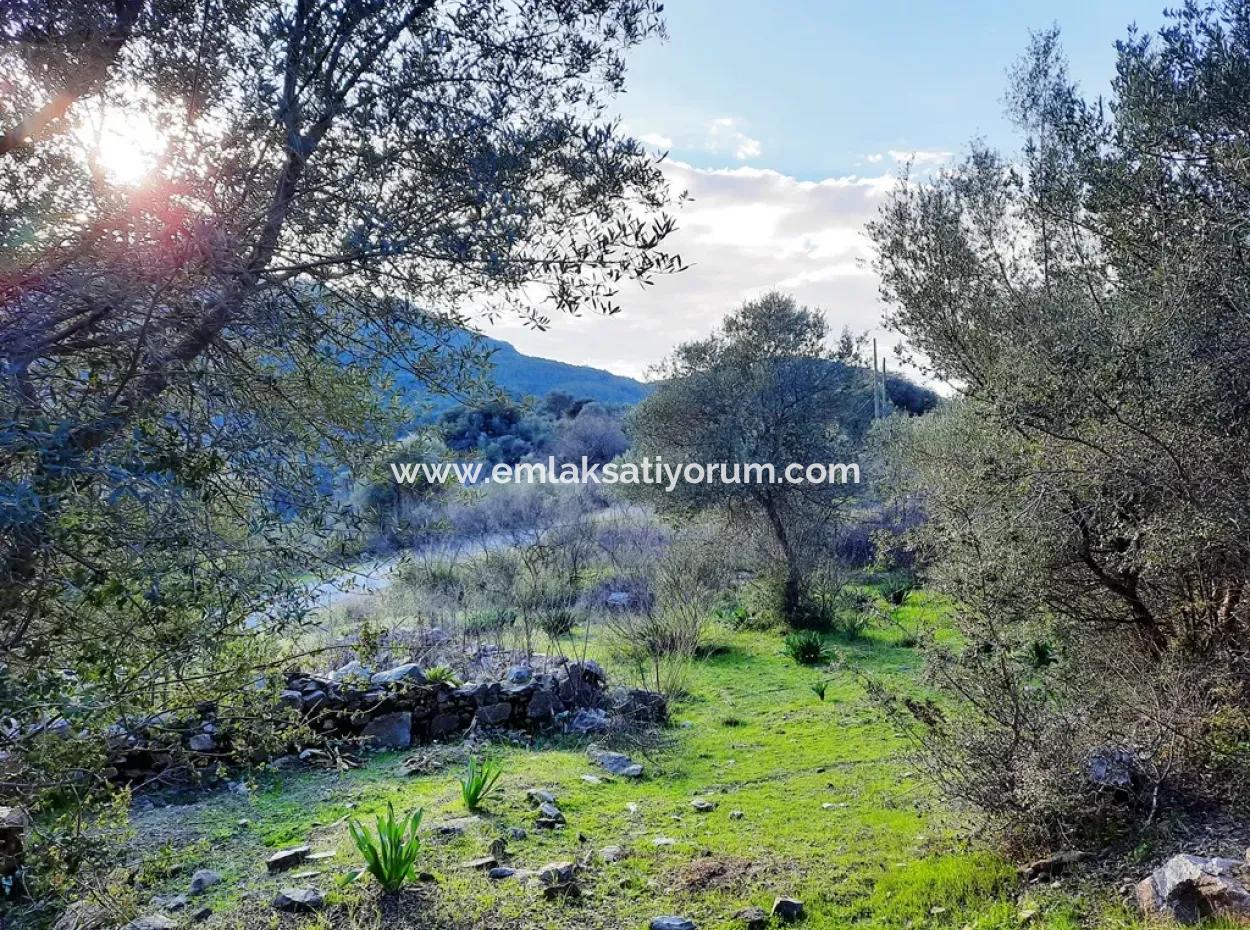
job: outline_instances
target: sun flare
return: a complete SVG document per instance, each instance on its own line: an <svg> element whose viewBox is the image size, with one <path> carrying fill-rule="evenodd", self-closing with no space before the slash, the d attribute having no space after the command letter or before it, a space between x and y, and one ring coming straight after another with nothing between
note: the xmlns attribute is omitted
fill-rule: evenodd
<svg viewBox="0 0 1250 930"><path fill-rule="evenodd" d="M145 183L153 173L164 150L166 142L160 130L144 112L136 107L110 105L102 109L80 127L78 133L88 159L111 183L131 187Z"/></svg>

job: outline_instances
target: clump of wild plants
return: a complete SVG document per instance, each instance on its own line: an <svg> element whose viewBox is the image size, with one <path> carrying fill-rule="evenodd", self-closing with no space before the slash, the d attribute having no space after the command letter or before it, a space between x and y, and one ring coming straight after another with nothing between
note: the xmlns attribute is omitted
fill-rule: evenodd
<svg viewBox="0 0 1250 930"><path fill-rule="evenodd" d="M830 661L831 655L820 634L814 631L806 630L791 633L784 638L784 653L800 665L819 665Z"/></svg>
<svg viewBox="0 0 1250 930"><path fill-rule="evenodd" d="M822 679L811 684L810 688L820 701L823 702L826 697L828 683Z"/></svg>
<svg viewBox="0 0 1250 930"><path fill-rule="evenodd" d="M470 811L477 811L485 799L493 793L503 773L503 763L498 760L490 759L480 760L470 757L465 776L460 782L464 806Z"/></svg>
<svg viewBox="0 0 1250 930"><path fill-rule="evenodd" d="M452 687L458 686L460 682L454 671L448 666L436 666L429 668L424 671L424 675L427 683L432 684L445 684Z"/></svg>
<svg viewBox="0 0 1250 930"><path fill-rule="evenodd" d="M423 809L418 809L408 818L397 817L393 805L388 801L386 817L376 817L376 832L371 832L358 821L352 820L349 824L349 830L355 844L365 861L366 869L387 893L397 893L411 877L421 846L418 830L423 814Z"/></svg>

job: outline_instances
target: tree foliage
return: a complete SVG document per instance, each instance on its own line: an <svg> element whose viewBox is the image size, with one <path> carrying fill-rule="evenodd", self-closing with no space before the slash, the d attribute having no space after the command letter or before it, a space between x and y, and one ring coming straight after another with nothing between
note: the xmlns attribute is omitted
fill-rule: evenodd
<svg viewBox="0 0 1250 930"><path fill-rule="evenodd" d="M233 690L255 665L252 632L301 615L296 575L334 553L332 536L350 513L327 514L336 474L369 466L402 417L388 404L388 372L403 371L442 392L473 380L482 353L456 333L468 304L492 312L519 312L541 326L552 312L612 311L616 287L680 267L660 245L673 226L662 210L669 196L655 160L604 115L604 101L624 86L623 52L662 29L653 0L328 0L236 0L224 4L167 0L23 0L0 13L0 368L0 642L9 749L22 750L32 727L61 726L98 738L112 721L209 698L225 669ZM92 123L155 126L163 149L142 184L121 184L99 156ZM263 623L243 622L268 603Z"/></svg>
<svg viewBox="0 0 1250 930"><path fill-rule="evenodd" d="M1156 37L1131 32L1117 47L1117 72L1111 101L1085 101L1068 80L1055 33L1039 35L1016 73L1008 99L1028 142L1017 159L976 146L964 163L931 183L904 182L872 228L891 322L936 375L955 385L961 397L942 415L899 423L892 457L932 518L915 541L936 557L933 580L951 595L967 653L939 655L938 670L966 713L960 723L920 713L930 747L945 753L941 775L959 793L997 815L1051 837L1068 833L1115 795L1102 775L1108 758L1128 758L1135 770L1119 787L1212 787L1211 775L1239 757L1250 733L1250 678L1244 648L1250 617L1245 585L1250 568L1250 416L1250 264L1245 220L1250 202L1250 9L1231 2L1212 7L1188 3ZM1039 640L1055 662L1033 662Z"/></svg>
<svg viewBox="0 0 1250 930"><path fill-rule="evenodd" d="M779 551L784 576L782 609L791 620L800 611L805 577L840 509L854 491L854 485L778 483L746 480L745 465L771 465L779 477L790 463L851 463L867 420L862 413L864 395L861 371L831 361L827 345L827 325L822 312L799 306L791 297L773 292L730 313L713 336L681 345L661 369L660 388L636 408L629 421L636 456L660 457L668 463L724 464L739 467L740 482L679 483L672 491L660 486L640 486L663 509L689 512L716 508L763 524Z"/></svg>

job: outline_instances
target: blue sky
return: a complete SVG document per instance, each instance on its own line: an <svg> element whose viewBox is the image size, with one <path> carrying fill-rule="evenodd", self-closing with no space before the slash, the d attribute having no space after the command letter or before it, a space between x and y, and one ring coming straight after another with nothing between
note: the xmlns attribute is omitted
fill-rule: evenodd
<svg viewBox="0 0 1250 930"><path fill-rule="evenodd" d="M549 331L535 332L504 322L487 328L524 352L641 376L678 342L706 335L726 312L769 289L781 289L825 311L835 334L845 325L895 346L898 337L884 329L863 226L878 210L905 159L914 158L918 170L935 170L979 137L1010 153L1018 142L1002 111L1008 71L1027 46L1029 32L1058 24L1073 76L1088 95L1106 94L1114 71L1114 44L1134 21L1147 32L1163 24L1162 7L1179 0L1058 0L1054 2L995 0L824 2L809 0L670 0L666 11L669 39L636 49L618 110L628 130L650 145L671 151L666 170L673 188L690 192L693 201L676 213L679 229L669 244L693 267L646 290L626 290L619 316L556 319Z"/></svg>
<svg viewBox="0 0 1250 930"><path fill-rule="evenodd" d="M863 2L804 0L674 0L665 7L670 40L645 46L634 53L628 92L620 101L620 111L634 132L663 135L673 141L673 157L700 167L720 167L734 160L728 148L709 152L706 126L713 119L733 119L737 130L758 143L759 154L746 160L806 180L870 171L864 156L893 150L960 151L974 134L1004 145L1012 139L1000 105L1007 71L1026 46L1029 31L1059 24L1074 77L1087 91L1104 91L1114 73L1113 43L1132 21L1151 30L1161 24L1163 0L1067 0L1047 2L1013 2L1009 0L867 0Z"/></svg>

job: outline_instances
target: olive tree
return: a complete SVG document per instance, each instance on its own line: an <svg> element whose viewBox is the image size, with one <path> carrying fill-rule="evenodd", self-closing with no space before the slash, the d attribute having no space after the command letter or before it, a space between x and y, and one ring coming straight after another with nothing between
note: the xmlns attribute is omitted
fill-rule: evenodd
<svg viewBox="0 0 1250 930"><path fill-rule="evenodd" d="M858 489L854 483L785 481L786 466L855 464L854 454L866 422L860 409L865 395L862 371L831 361L826 320L820 311L800 306L789 296L773 292L730 313L712 337L682 344L660 368L660 387L637 407L629 419L634 455L676 464L723 465L719 475L737 475L737 481L678 482L671 490L667 485L643 485L639 490L662 510L687 513L714 510L761 527L778 550L782 572L781 610L789 621L798 620L804 604L806 581L841 511ZM772 471L752 472L746 466L761 466Z"/></svg>
<svg viewBox="0 0 1250 930"><path fill-rule="evenodd" d="M950 595L964 650L934 652L939 678L958 699L954 718L925 711L916 716L941 776L960 794L1036 838L1066 837L1127 790L1152 811L1162 789L1238 786L1209 776L1242 755L1250 729L1250 701L1244 645L1250 618L1245 586L1250 569L1250 393L1250 266L1245 219L1250 200L1245 154L1250 146L1250 15L1243 3L1183 7L1157 36L1132 34L1119 44L1111 104L1083 99L1068 80L1055 33L1039 35L1016 73L1008 99L1027 143L1016 158L975 146L966 161L933 181L902 183L871 228L890 321L934 375L953 385L958 396L940 416L897 422L887 456L931 518L914 540L933 557L932 581Z"/></svg>
<svg viewBox="0 0 1250 930"><path fill-rule="evenodd" d="M71 790L91 781L79 773L35 772L30 734L71 731L98 749L111 723L234 696L260 665L288 660L260 649L257 637L303 615L299 574L333 568L336 534L351 517L328 492L345 471L364 469L410 414L396 409L390 389L399 375L445 393L472 389L483 353L459 334L469 306L487 313L516 312L543 326L554 312L611 311L617 287L680 267L661 245L673 225L663 211L669 196L655 159L605 115L605 101L624 86L624 52L663 28L654 0L202 0L23 0L0 11L0 540L0 687L6 751L8 792L63 782ZM148 126L160 150L139 184L117 180L91 128Z"/></svg>

